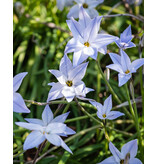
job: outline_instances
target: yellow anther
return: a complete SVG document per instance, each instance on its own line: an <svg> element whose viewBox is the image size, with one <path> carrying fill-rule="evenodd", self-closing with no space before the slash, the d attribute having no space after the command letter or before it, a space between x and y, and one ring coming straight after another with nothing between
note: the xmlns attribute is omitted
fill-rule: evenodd
<svg viewBox="0 0 156 164"><path fill-rule="evenodd" d="M85 42L84 44L87 48L88 47L90 46L89 42Z"/></svg>
<svg viewBox="0 0 156 164"><path fill-rule="evenodd" d="M131 72L128 70L125 72L127 74Z"/></svg>
<svg viewBox="0 0 156 164"><path fill-rule="evenodd" d="M88 4L84 3L83 6L83 8L88 8Z"/></svg>
<svg viewBox="0 0 156 164"><path fill-rule="evenodd" d="M120 160L120 164L124 164L124 160Z"/></svg>
<svg viewBox="0 0 156 164"><path fill-rule="evenodd" d="M103 117L106 118L106 114L103 114Z"/></svg>
<svg viewBox="0 0 156 164"><path fill-rule="evenodd" d="M45 131L43 131L43 134L45 134Z"/></svg>
<svg viewBox="0 0 156 164"><path fill-rule="evenodd" d="M72 81L68 81L66 82L67 86L71 87L73 85Z"/></svg>

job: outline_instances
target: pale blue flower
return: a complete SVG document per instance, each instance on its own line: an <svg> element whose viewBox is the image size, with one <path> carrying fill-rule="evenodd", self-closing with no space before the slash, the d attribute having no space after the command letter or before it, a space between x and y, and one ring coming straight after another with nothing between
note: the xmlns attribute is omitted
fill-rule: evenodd
<svg viewBox="0 0 156 164"><path fill-rule="evenodd" d="M56 146L61 146L66 150L71 153L73 153L61 138L60 136L68 137L66 136L69 135L75 134L75 131L68 127L64 123L69 114L69 112L66 113L53 118L53 114L49 106L47 104L42 114L42 120L38 119L28 118L24 119L29 123L23 122L16 122L15 124L21 127L31 130L32 132L29 134L24 143L23 149L25 150L30 149L34 147L38 147L41 143L47 139L50 143Z"/></svg>
<svg viewBox="0 0 156 164"><path fill-rule="evenodd" d="M110 157L109 157L103 161L98 164L142 164L142 162L137 158L134 157L137 155L138 146L137 143L137 139L134 140L133 140L129 142L124 145L123 146L121 150L121 153L112 143L111 141L109 144L109 148L111 152L114 155Z"/></svg>
<svg viewBox="0 0 156 164"><path fill-rule="evenodd" d="M137 69L141 67L144 63L144 59L143 58L141 59L137 59L131 63L130 59L126 53L122 50L120 50L121 56L114 53L109 53L110 57L114 64L111 64L107 66L106 67L114 70L118 72L119 72L118 77L119 83L119 87L120 87L126 83L132 76L132 73L136 73Z"/></svg>
<svg viewBox="0 0 156 164"><path fill-rule="evenodd" d="M73 18L78 18L79 16L79 11L81 6L83 6L83 7L88 14L89 14L91 18L93 18L99 15L96 9L95 8L96 6L102 3L103 3L104 0L74 0L77 4L72 7L69 12L67 16L68 18L75 17Z"/></svg>
<svg viewBox="0 0 156 164"><path fill-rule="evenodd" d="M73 1L75 0L57 0L57 5L58 9L62 11L63 10L65 6L69 6L73 5Z"/></svg>
<svg viewBox="0 0 156 164"><path fill-rule="evenodd" d="M104 105L101 104L95 101L90 101L91 104L96 107L98 111L97 110L97 115L100 119L105 120L105 119L112 120L124 115L125 114L117 111L111 111L112 107L112 97L111 95L104 101Z"/></svg>
<svg viewBox="0 0 156 164"><path fill-rule="evenodd" d="M60 98L65 97L68 102L71 102L74 98L75 96L80 99L81 99L85 98L87 93L91 91L93 91L93 89L87 88L82 80L83 76L84 77L88 63L84 63L75 67L74 68L70 60L67 56L68 55L64 55L64 56L61 60L59 70L49 70L50 74L51 73L57 78L58 82L56 83L49 83L52 87L50 91L49 92L47 102Z"/></svg>
<svg viewBox="0 0 156 164"><path fill-rule="evenodd" d="M13 111L19 113L30 113L30 111L27 107L22 97L19 93L16 92L19 88L23 80L23 79L27 74L27 72L22 72L24 73L20 73L16 75L13 79Z"/></svg>
<svg viewBox="0 0 156 164"><path fill-rule="evenodd" d="M131 4L140 5L142 2L142 0L126 0L127 3L131 5Z"/></svg>
<svg viewBox="0 0 156 164"><path fill-rule="evenodd" d="M125 29L123 33L121 33L120 37L121 38L115 41L117 45L120 49L125 49L135 47L137 46L132 42L131 41L133 38L131 30L131 25L129 25L129 27Z"/></svg>
<svg viewBox="0 0 156 164"><path fill-rule="evenodd" d="M106 53L106 45L107 45L113 42L119 38L111 35L105 34L98 34L99 28L100 28L100 24L102 17L100 16L96 17L93 19L92 20L84 10L83 7L80 8L79 19L80 17L79 22L75 21L72 17L70 20L67 20L68 27L69 27L73 35L73 37L67 44L65 49L65 53L69 53L74 52L73 60L73 64L74 66L78 65L84 61L89 57L90 57L96 60L97 59L98 51L104 54Z"/></svg>

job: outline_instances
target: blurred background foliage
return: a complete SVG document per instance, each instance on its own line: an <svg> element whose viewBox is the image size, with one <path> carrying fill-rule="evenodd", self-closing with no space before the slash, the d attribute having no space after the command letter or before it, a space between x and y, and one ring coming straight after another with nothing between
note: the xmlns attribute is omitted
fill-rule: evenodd
<svg viewBox="0 0 156 164"><path fill-rule="evenodd" d="M50 88L47 84L50 82L57 82L56 78L47 71L50 69L58 69L60 61L64 54L64 48L70 38L72 37L70 32L66 23L66 17L70 7L66 7L62 12L57 9L56 0L22 0L20 1L14 0L13 29L13 64L14 76L21 72L28 72L19 90L24 99L42 102L46 102L47 96ZM47 144L46 145L40 155L40 156L45 155L36 163L41 164L47 164L51 163L56 164L80 164L87 163L94 164L100 162L111 154L108 147L108 143L104 136L103 130L98 128L96 124L91 120L87 118L75 121L69 119L84 116L76 105L71 103L72 104L65 104L58 114L60 114L64 111L70 111L68 126L74 129L78 134L76 137L69 139L68 145L73 152L73 156L60 147L56 149L53 145ZM137 47L126 50L132 61L143 55L143 48L140 44L143 33L143 23L130 17L117 17L113 18L107 18L102 20L100 32L101 30L113 35L118 36L131 24L134 37L133 42L137 45ZM114 121L108 121L108 133L112 142L120 149L123 144L132 139L137 138L136 130L131 120L126 116ZM85 77L83 79L87 87L94 88L94 92L88 94L87 97L97 100L102 103L110 93L107 92L107 88L98 71L95 61L89 58L89 65ZM14 155L14 163L29 163L34 157L36 152L36 148L26 151L24 154L22 147L25 139L29 132L28 130L18 127L14 123L14 137L13 141ZM27 103L27 104L32 113L26 114L20 114L14 113L14 122L19 121L24 121L24 117L31 118L41 118L41 114L45 106L38 106ZM122 102L128 101L127 100L124 87L118 88L117 73L111 70L110 83ZM133 77L136 97L143 96L143 82L142 67ZM120 0L105 0L103 4L100 4L97 8L99 15L107 15L114 5L120 2ZM112 63L107 53L106 55L98 54L102 69L106 72L105 66ZM134 15L144 15L144 6L143 2L140 6L130 5L130 9ZM143 136L144 120L142 104L138 104L139 121L141 125L141 133ZM122 2L118 7L113 10L111 14L121 14L130 12L125 7ZM118 53L119 49L113 42L112 44L108 46L108 52ZM84 108L90 113L96 113L96 110L92 108L89 105ZM54 113L58 105L55 104L50 106L53 112ZM141 159L144 159L140 155L140 149L137 156ZM113 99L113 106L118 105ZM53 152L45 153L52 148ZM69 54L70 59L72 59L72 54ZM21 4L19 7L19 1Z"/></svg>

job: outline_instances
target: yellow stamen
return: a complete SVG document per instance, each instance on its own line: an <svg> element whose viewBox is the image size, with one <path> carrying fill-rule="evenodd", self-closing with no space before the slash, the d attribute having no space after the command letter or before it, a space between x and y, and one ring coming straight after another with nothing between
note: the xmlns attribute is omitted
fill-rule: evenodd
<svg viewBox="0 0 156 164"><path fill-rule="evenodd" d="M67 86L71 87L73 85L72 81L68 81L66 82Z"/></svg>
<svg viewBox="0 0 156 164"><path fill-rule="evenodd" d="M84 44L87 48L88 47L90 46L89 42L85 42Z"/></svg>
<svg viewBox="0 0 156 164"><path fill-rule="evenodd" d="M128 70L125 72L127 74L131 72Z"/></svg>
<svg viewBox="0 0 156 164"><path fill-rule="evenodd" d="M83 6L83 8L88 8L88 4L84 3Z"/></svg>
<svg viewBox="0 0 156 164"><path fill-rule="evenodd" d="M103 114L103 117L106 118L106 114Z"/></svg>
<svg viewBox="0 0 156 164"><path fill-rule="evenodd" d="M43 134L45 134L45 131L43 131Z"/></svg>
<svg viewBox="0 0 156 164"><path fill-rule="evenodd" d="M124 160L120 160L120 164L124 164Z"/></svg>

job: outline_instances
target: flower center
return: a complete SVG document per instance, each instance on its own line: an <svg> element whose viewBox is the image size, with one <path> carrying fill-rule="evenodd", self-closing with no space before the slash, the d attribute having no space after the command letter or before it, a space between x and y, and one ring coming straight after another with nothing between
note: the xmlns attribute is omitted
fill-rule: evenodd
<svg viewBox="0 0 156 164"><path fill-rule="evenodd" d="M103 114L103 117L106 118L106 114Z"/></svg>
<svg viewBox="0 0 156 164"><path fill-rule="evenodd" d="M131 72L128 70L125 72L127 74Z"/></svg>
<svg viewBox="0 0 156 164"><path fill-rule="evenodd" d="M45 131L43 131L43 134L45 134Z"/></svg>
<svg viewBox="0 0 156 164"><path fill-rule="evenodd" d="M83 8L88 8L88 4L84 3L83 6Z"/></svg>
<svg viewBox="0 0 156 164"><path fill-rule="evenodd" d="M124 164L124 160L122 160L124 159L120 160L120 164Z"/></svg>
<svg viewBox="0 0 156 164"><path fill-rule="evenodd" d="M87 48L88 47L90 46L89 42L85 42L84 44Z"/></svg>
<svg viewBox="0 0 156 164"><path fill-rule="evenodd" d="M66 82L67 86L71 87L73 85L72 81L68 81Z"/></svg>

